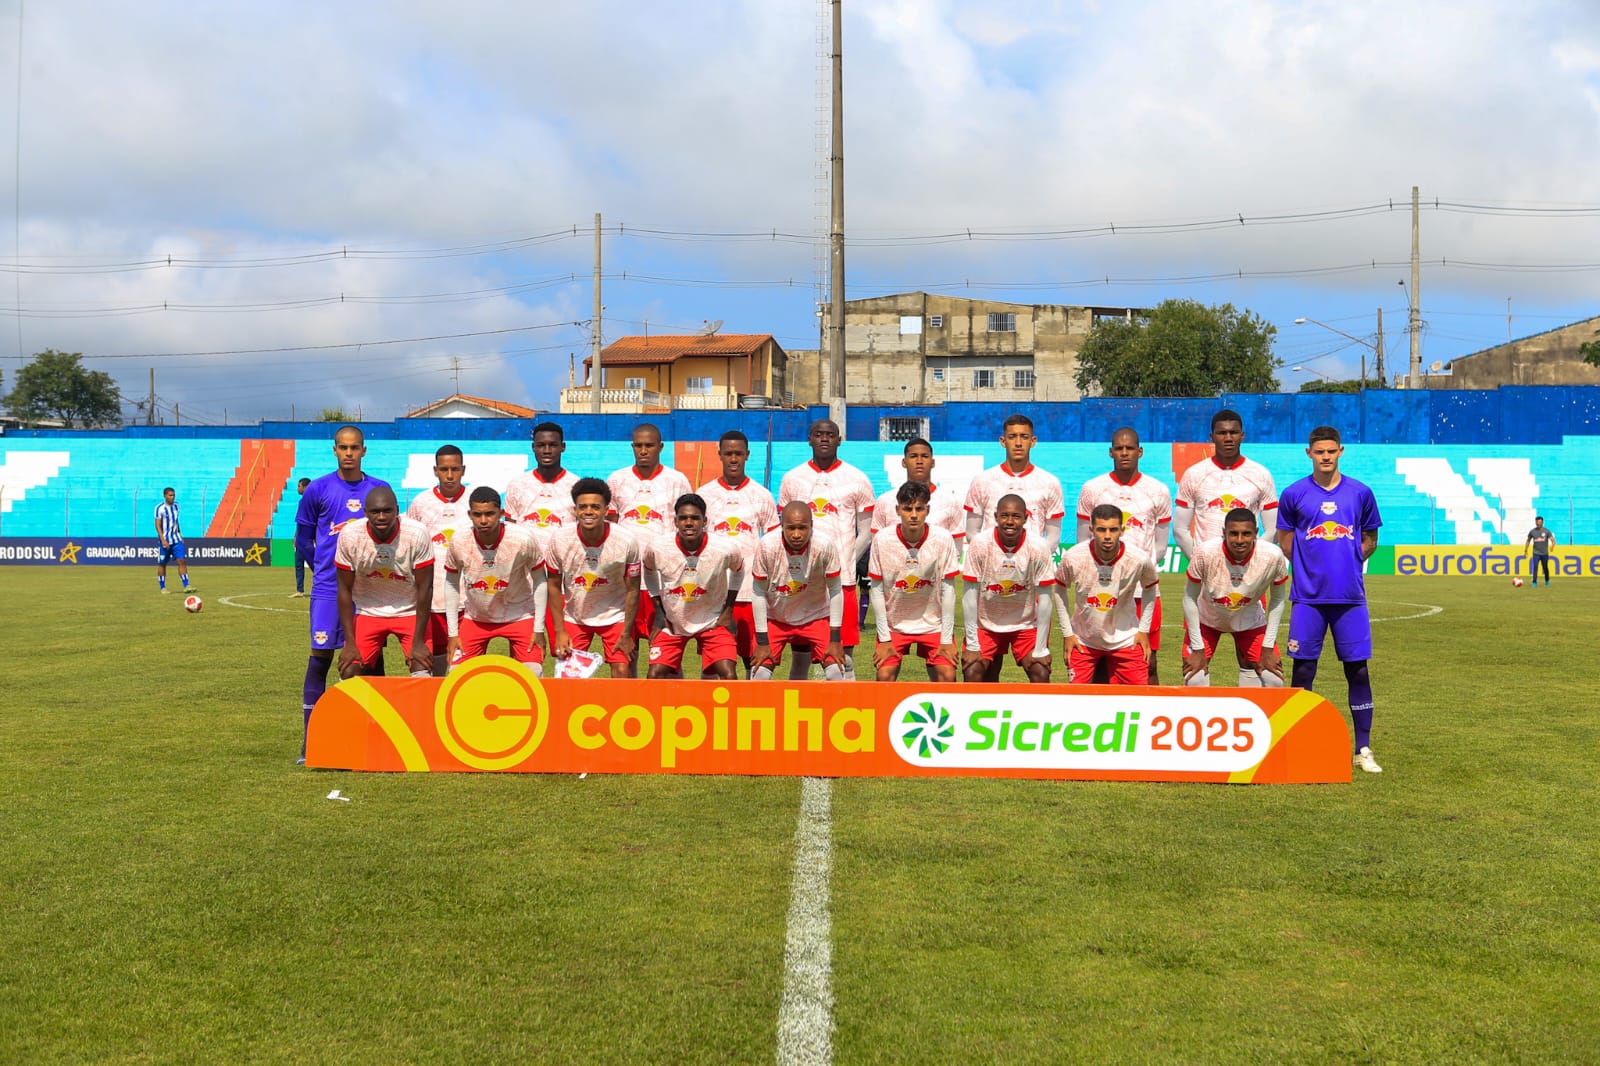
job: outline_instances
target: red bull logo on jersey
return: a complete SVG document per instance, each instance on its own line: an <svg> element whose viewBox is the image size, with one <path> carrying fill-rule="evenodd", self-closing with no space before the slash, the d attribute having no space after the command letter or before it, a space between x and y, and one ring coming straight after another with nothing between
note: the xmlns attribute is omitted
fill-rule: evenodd
<svg viewBox="0 0 1600 1066"><path fill-rule="evenodd" d="M363 509L363 502L358 499L352 498L347 500L345 505L347 510L352 513L360 513Z"/></svg>
<svg viewBox="0 0 1600 1066"><path fill-rule="evenodd" d="M591 591L601 586L609 584L609 580L591 572L587 572L576 575L571 582L575 590L587 590Z"/></svg>
<svg viewBox="0 0 1600 1066"><path fill-rule="evenodd" d="M557 513L550 510L541 508L536 510L527 518L540 528L558 527L564 525L561 516Z"/></svg>
<svg viewBox="0 0 1600 1066"><path fill-rule="evenodd" d="M1355 539L1354 530L1349 526L1328 520L1306 529L1305 539L1312 540L1332 541L1342 539Z"/></svg>
<svg viewBox="0 0 1600 1066"><path fill-rule="evenodd" d="M1108 612L1115 608L1119 601L1118 597L1107 593L1092 593L1084 597L1083 603L1099 612Z"/></svg>
<svg viewBox="0 0 1600 1066"><path fill-rule="evenodd" d="M433 543L448 546L452 541L454 529L444 529L434 535L431 539Z"/></svg>
<svg viewBox="0 0 1600 1066"><path fill-rule="evenodd" d="M496 575L490 574L481 579L468 583L467 588L471 591L491 595L499 594L509 587L508 581Z"/></svg>
<svg viewBox="0 0 1600 1066"><path fill-rule="evenodd" d="M1224 596L1214 598L1213 603L1229 611L1237 611L1253 601L1253 598L1244 596L1237 593L1229 593Z"/></svg>
<svg viewBox="0 0 1600 1066"><path fill-rule="evenodd" d="M808 583L792 579L783 584L771 586L778 594L789 597L798 596L806 590Z"/></svg>
<svg viewBox="0 0 1600 1066"><path fill-rule="evenodd" d="M748 531L754 529L752 525L744 522L736 516L730 516L712 526L713 532L731 537L737 537Z"/></svg>
<svg viewBox="0 0 1600 1066"><path fill-rule="evenodd" d="M1145 523L1132 513L1123 510L1122 514L1123 520L1123 524L1125 528L1145 528Z"/></svg>
<svg viewBox="0 0 1600 1066"><path fill-rule="evenodd" d="M913 574L908 575L895 581L892 587L898 591L909 593L916 593L931 586L933 582Z"/></svg>
<svg viewBox="0 0 1600 1066"><path fill-rule="evenodd" d="M632 522L641 525L664 524L665 516L660 512L647 504L642 503L620 514L620 519Z"/></svg>
<svg viewBox="0 0 1600 1066"><path fill-rule="evenodd" d="M329 532L331 536L337 537L340 532L354 519L348 519L342 522L330 523L329 528Z"/></svg>
<svg viewBox="0 0 1600 1066"><path fill-rule="evenodd" d="M406 582L410 580L408 576L387 567L379 567L366 572L363 576L370 579L384 580L400 582Z"/></svg>
<svg viewBox="0 0 1600 1066"><path fill-rule="evenodd" d="M1236 508L1248 506L1244 501L1229 493L1225 493L1207 502L1207 508L1227 511Z"/></svg>
<svg viewBox="0 0 1600 1066"><path fill-rule="evenodd" d="M692 600L704 596L707 592L706 588L692 582L685 582L679 585L667 590L667 595L686 600Z"/></svg>
<svg viewBox="0 0 1600 1066"><path fill-rule="evenodd" d="M1003 598L1007 598L1025 593L1029 589L1025 584L1009 579L1004 579L998 582L987 584L983 586L984 591Z"/></svg>
<svg viewBox="0 0 1600 1066"><path fill-rule="evenodd" d="M821 498L816 498L811 501L811 507L814 517L821 517L829 515L837 515L840 513L838 508L828 500Z"/></svg>

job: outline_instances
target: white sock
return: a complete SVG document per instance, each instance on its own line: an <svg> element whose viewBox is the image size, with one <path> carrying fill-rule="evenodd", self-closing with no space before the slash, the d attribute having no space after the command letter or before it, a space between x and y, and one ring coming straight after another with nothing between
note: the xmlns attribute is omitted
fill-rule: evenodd
<svg viewBox="0 0 1600 1066"><path fill-rule="evenodd" d="M1261 677L1256 671L1248 669L1240 669L1238 680L1239 687L1249 687L1251 688L1262 687L1262 682Z"/></svg>
<svg viewBox="0 0 1600 1066"><path fill-rule="evenodd" d="M1185 679L1184 683L1186 687L1210 687L1210 679L1208 670L1203 669Z"/></svg>
<svg viewBox="0 0 1600 1066"><path fill-rule="evenodd" d="M853 681L856 679L852 650L846 650L843 663L843 679Z"/></svg>
<svg viewBox="0 0 1600 1066"><path fill-rule="evenodd" d="M1285 687L1285 680L1270 671L1263 670L1260 675L1260 679L1263 687L1268 688L1280 688Z"/></svg>
<svg viewBox="0 0 1600 1066"><path fill-rule="evenodd" d="M754 668L749 675L749 680L760 681L772 680L773 673L770 667L763 665Z"/></svg>
<svg viewBox="0 0 1600 1066"><path fill-rule="evenodd" d="M845 679L844 670L836 663L829 663L824 667L823 678L824 681L836 681Z"/></svg>

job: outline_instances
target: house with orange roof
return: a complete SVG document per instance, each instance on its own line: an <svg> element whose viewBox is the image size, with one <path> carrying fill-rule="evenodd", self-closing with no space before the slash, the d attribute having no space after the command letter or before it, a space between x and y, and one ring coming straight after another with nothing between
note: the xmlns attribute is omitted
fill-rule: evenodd
<svg viewBox="0 0 1600 1066"><path fill-rule="evenodd" d="M600 406L604 413L662 413L679 409L726 409L783 404L787 355L771 334L705 334L689 336L627 336L613 342L601 351ZM561 390L560 409L562 413L585 413L593 409L594 396L588 383ZM583 361L585 382L592 379L591 357Z"/></svg>
<svg viewBox="0 0 1600 1066"><path fill-rule="evenodd" d="M401 417L408 418L534 418L546 413L535 409L503 401L466 395L457 393L425 405Z"/></svg>

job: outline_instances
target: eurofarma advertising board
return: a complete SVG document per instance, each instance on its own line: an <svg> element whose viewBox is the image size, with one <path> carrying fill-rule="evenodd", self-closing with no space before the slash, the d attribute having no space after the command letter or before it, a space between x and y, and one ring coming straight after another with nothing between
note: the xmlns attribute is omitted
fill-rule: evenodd
<svg viewBox="0 0 1600 1066"><path fill-rule="evenodd" d="M948 777L954 776L1235 783L1329 783L1351 781L1350 734L1338 710L1317 694L1296 689L1198 689L884 683L659 681L540 679L511 658L488 656L472 660L446 678L379 677L346 679L324 694L311 716L306 765L330 769L406 772L651 773L825 776Z"/></svg>

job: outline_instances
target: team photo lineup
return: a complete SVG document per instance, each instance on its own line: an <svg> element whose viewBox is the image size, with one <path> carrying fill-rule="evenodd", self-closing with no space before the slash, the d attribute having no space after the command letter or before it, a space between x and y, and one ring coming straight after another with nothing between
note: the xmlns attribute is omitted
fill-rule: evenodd
<svg viewBox="0 0 1600 1066"><path fill-rule="evenodd" d="M1008 657L1033 684L1159 686L1162 613L1159 576L1170 536L1189 560L1180 613L1178 662L1166 685L1212 685L1212 660L1227 634L1238 665L1216 683L1312 689L1328 633L1345 675L1354 730L1353 766L1380 774L1372 748L1371 626L1362 572L1383 524L1371 489L1338 471L1344 444L1336 427L1316 427L1307 440L1310 474L1278 493L1269 470L1244 456L1242 416L1225 408L1210 419L1212 455L1184 471L1175 492L1139 468L1143 450L1133 428L1118 428L1109 442L1111 469L1083 480L1070 514L1061 478L1031 463L1037 428L1026 414L1006 417L999 439L1005 458L973 478L963 498L939 489L933 445L921 437L904 444L904 483L877 496L867 475L840 457L839 426L821 418L808 429L811 458L782 475L776 497L746 472L751 443L734 429L716 442L721 474L698 487L662 462L662 432L647 422L631 431L633 464L600 477L567 470L561 425L541 421L531 430L533 467L497 489L470 485L461 447L444 444L434 455L435 484L402 506L390 485L363 472L364 436L353 424L334 432L335 471L301 486L294 548L311 565L310 646L303 691L305 730L336 658L339 679L382 672L384 644L394 636L413 676L442 676L504 637L504 651L540 676L589 676L603 663L612 678L806 679L816 667L824 681L901 680L903 660L914 654L933 683L996 683ZM699 675L683 666L692 644Z"/></svg>

